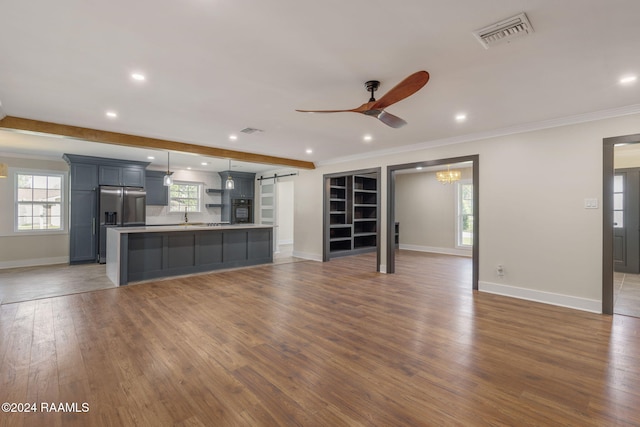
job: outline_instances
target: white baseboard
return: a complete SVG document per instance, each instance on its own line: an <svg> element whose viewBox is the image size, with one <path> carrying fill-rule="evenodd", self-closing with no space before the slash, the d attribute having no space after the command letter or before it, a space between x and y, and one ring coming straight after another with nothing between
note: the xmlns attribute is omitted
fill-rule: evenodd
<svg viewBox="0 0 640 427"><path fill-rule="evenodd" d="M0 269L16 268L21 267L30 267L48 265L69 263L69 258L65 256L66 257L57 257L34 259L30 259L0 262Z"/></svg>
<svg viewBox="0 0 640 427"><path fill-rule="evenodd" d="M416 245L404 244L400 244L398 249L405 250L442 254L459 256L472 257L472 249L465 249L445 248L424 246Z"/></svg>
<svg viewBox="0 0 640 427"><path fill-rule="evenodd" d="M293 256L299 258L316 261L318 261L322 262L322 255L297 251L293 250Z"/></svg>
<svg viewBox="0 0 640 427"><path fill-rule="evenodd" d="M589 299L535 290L488 282L478 282L479 291L489 293L548 304L596 313L602 313L602 302L598 300Z"/></svg>

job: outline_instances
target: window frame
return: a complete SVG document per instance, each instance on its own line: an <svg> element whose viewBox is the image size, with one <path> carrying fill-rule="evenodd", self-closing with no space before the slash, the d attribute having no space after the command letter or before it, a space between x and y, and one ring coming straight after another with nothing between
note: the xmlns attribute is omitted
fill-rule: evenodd
<svg viewBox="0 0 640 427"><path fill-rule="evenodd" d="M185 199L190 200L197 199L197 210L186 210L186 212L191 213L203 213L203 206L204 202L203 198L204 186L203 182L184 181L174 181L172 185L167 188L168 194L168 206L170 214L185 213L185 210L172 210L172 201L175 200ZM196 186L198 187L197 193L198 192L197 198L176 198L172 197L171 192L171 187L175 185Z"/></svg>
<svg viewBox="0 0 640 427"><path fill-rule="evenodd" d="M14 233L23 235L52 234L64 234L68 232L67 221L68 216L67 195L67 189L68 175L65 171L55 170L45 170L20 168L21 169L12 169L11 174L13 181L14 204L13 221L13 229ZM19 200L19 175L53 177L60 178L61 182L60 189L60 202L37 202L35 201L27 202ZM33 206L44 203L55 204L59 205L60 211L60 227L53 229L21 229L19 225L19 205L29 203ZM33 212L31 216L33 219Z"/></svg>
<svg viewBox="0 0 640 427"><path fill-rule="evenodd" d="M472 229L472 240L470 244L465 244L463 236L463 216L469 216L473 219L473 203L476 203L473 199L473 180L469 179L464 179L462 180L456 181L455 186L455 219L456 227L455 245L456 249L460 249L471 250L473 247L473 240L475 236L473 236L473 226ZM467 185L471 186L472 205L470 214L464 214L461 209L463 193L462 188Z"/></svg>

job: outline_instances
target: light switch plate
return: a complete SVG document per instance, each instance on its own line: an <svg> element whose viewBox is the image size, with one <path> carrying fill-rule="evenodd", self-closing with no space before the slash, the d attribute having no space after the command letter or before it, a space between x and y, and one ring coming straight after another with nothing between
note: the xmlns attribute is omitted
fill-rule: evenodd
<svg viewBox="0 0 640 427"><path fill-rule="evenodd" d="M585 198L584 201L584 208L587 209L598 209L598 199L596 198Z"/></svg>

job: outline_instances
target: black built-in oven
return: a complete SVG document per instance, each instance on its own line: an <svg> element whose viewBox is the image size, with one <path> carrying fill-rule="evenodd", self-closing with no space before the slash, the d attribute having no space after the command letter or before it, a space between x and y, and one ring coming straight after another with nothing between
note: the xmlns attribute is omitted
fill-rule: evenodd
<svg viewBox="0 0 640 427"><path fill-rule="evenodd" d="M232 199L231 220L231 224L253 223L252 199Z"/></svg>

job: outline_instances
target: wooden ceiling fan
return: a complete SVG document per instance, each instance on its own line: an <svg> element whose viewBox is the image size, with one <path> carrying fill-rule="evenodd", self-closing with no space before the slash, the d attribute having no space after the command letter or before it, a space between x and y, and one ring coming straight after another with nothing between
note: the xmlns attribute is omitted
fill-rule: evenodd
<svg viewBox="0 0 640 427"><path fill-rule="evenodd" d="M393 128L400 128L408 123L404 120L392 114L386 112L384 109L412 95L422 88L429 81L429 73L426 71L418 71L407 77L390 90L377 101L374 97L374 92L378 89L380 82L376 80L367 81L365 84L366 90L372 94L369 101L354 109L336 110L295 110L300 112L317 113L354 112L375 117L385 124Z"/></svg>

